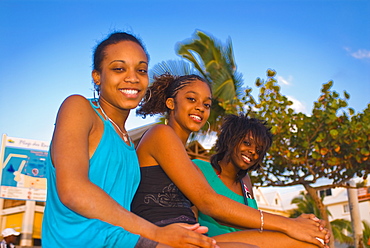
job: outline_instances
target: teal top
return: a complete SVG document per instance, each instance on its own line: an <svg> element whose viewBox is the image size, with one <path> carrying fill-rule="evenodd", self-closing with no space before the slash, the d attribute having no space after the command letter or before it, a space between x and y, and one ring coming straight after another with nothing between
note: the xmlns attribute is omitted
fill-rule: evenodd
<svg viewBox="0 0 370 248"><path fill-rule="evenodd" d="M198 166L213 189L219 194L227 197L231 199L240 203L245 204L244 196L239 195L234 192L227 187L218 176L210 163L202 160L194 159L193 162ZM203 226L207 226L209 230L207 234L211 237L232 232L239 231L242 229L239 229L219 224L216 220L209 216L204 214L200 210L198 213L198 222ZM256 199L246 198L249 206L253 208L258 209Z"/></svg>
<svg viewBox="0 0 370 248"><path fill-rule="evenodd" d="M49 153L47 160L47 198L42 227L42 248L85 247L135 247L140 236L129 232L125 230L121 227L112 225L97 219L89 219L69 209L60 201L57 190L55 168ZM140 179L140 173L138 161L133 143L129 146L119 137L109 120L105 120L95 109L99 108L90 101L92 106L104 123L104 132L96 150L89 162L89 180L101 188L124 208L130 211L130 205L139 183Z"/></svg>

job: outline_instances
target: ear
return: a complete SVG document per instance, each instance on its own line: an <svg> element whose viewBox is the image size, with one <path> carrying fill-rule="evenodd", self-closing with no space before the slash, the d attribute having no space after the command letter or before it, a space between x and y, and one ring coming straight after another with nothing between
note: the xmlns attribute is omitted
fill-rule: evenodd
<svg viewBox="0 0 370 248"><path fill-rule="evenodd" d="M92 76L94 83L94 84L99 85L100 85L100 74L97 70L93 70L92 72Z"/></svg>
<svg viewBox="0 0 370 248"><path fill-rule="evenodd" d="M171 110L175 109L174 108L174 98L168 98L166 101L166 106Z"/></svg>

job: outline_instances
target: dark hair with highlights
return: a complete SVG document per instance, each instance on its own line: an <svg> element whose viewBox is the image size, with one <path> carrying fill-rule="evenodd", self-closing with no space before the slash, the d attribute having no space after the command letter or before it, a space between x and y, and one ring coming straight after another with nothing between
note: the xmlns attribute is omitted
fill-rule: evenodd
<svg viewBox="0 0 370 248"><path fill-rule="evenodd" d="M153 116L157 114L167 115L170 112L166 105L166 100L169 98L175 98L179 90L196 80L202 81L208 85L211 91L211 86L206 80L199 76L194 74L181 76L176 76L166 73L159 76L154 76L154 81L151 86L149 86L145 96L143 100L139 105L139 107L136 112L137 115L141 115L144 119L148 115Z"/></svg>
<svg viewBox="0 0 370 248"><path fill-rule="evenodd" d="M273 136L271 132L271 128L266 126L267 122L254 118L249 118L247 115L241 114L239 115L227 115L224 119L224 121L221 127L219 135L215 145L215 149L216 153L211 158L211 164L217 171L221 172L221 168L218 162L225 158L225 157L229 159L234 152L236 147L241 144L247 134L253 137L256 142L256 144L260 149L259 158L256 164L247 170L242 170L238 173L237 178L237 182L244 177L248 171L259 169L262 165L262 162L267 151L272 145L272 140Z"/></svg>
<svg viewBox="0 0 370 248"><path fill-rule="evenodd" d="M97 45L94 50L93 55L93 70L95 70L99 72L101 72L102 68L101 69L101 64L103 60L106 55L105 52L107 47L110 45L116 44L122 41L131 41L137 43L143 50L149 62L149 56L143 43L141 40L133 35L129 34L125 32L115 32L111 34L110 33L109 37L104 40ZM100 91L100 86L95 84L94 85L95 90L99 93Z"/></svg>

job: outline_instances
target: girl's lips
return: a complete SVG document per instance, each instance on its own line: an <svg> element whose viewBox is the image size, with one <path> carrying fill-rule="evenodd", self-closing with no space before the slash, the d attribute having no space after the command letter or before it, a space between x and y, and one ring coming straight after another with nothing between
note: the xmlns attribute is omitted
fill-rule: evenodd
<svg viewBox="0 0 370 248"><path fill-rule="evenodd" d="M202 118L200 116L196 115L189 115L191 119L193 119L195 121L200 123L202 120Z"/></svg>
<svg viewBox="0 0 370 248"><path fill-rule="evenodd" d="M251 163L251 159L247 156L243 155L242 156L243 161L247 163Z"/></svg>
<svg viewBox="0 0 370 248"><path fill-rule="evenodd" d="M123 93L125 95L130 98L136 98L138 96L139 92L139 90L135 89L119 89L119 91Z"/></svg>

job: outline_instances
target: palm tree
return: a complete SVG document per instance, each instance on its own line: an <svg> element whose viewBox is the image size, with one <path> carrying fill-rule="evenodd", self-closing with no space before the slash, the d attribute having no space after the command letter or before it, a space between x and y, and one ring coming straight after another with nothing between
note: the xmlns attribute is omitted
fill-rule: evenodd
<svg viewBox="0 0 370 248"><path fill-rule="evenodd" d="M365 247L370 248L370 224L368 222L364 221L362 222L364 227L363 234L363 242Z"/></svg>
<svg viewBox="0 0 370 248"><path fill-rule="evenodd" d="M349 220L341 219L337 219L332 221L331 220L330 224L332 227L332 229L333 235L336 241L340 243L353 244L354 244L352 224Z"/></svg>
<svg viewBox="0 0 370 248"><path fill-rule="evenodd" d="M210 129L215 131L219 129L221 119L225 114L242 112L243 110L241 102L239 98L242 92L241 86L243 86L242 75L236 71L236 65L234 59L231 40L228 39L225 46L215 39L197 30L193 38L177 44L176 52L188 61L172 61L162 62L154 66L152 70L151 77L162 74L167 72L174 75L197 74L202 76L212 84L213 98L214 98L210 116L208 120L210 124ZM206 124L203 131L209 128Z"/></svg>
<svg viewBox="0 0 370 248"><path fill-rule="evenodd" d="M204 76L190 63L183 60L166 60L168 61L163 61L154 65L151 69L149 75L150 80L153 81L155 76L161 75L166 73L170 73L172 75L178 75L176 76L195 74L200 76Z"/></svg>
<svg viewBox="0 0 370 248"><path fill-rule="evenodd" d="M297 205L297 208L292 210L289 217L297 217L303 213L312 213L319 218L322 219L321 213L320 212L314 201L310 195L303 192L301 192L299 196L292 199L291 203ZM352 225L350 221L343 219L337 219L330 222L333 234L335 240L340 243L353 244L354 240L353 241L352 229ZM331 216L331 213L327 209L328 216ZM322 198L321 200L323 200L323 196Z"/></svg>
<svg viewBox="0 0 370 248"><path fill-rule="evenodd" d="M298 208L297 209L293 209L290 214L290 217L294 218L299 216L303 213L312 213L316 216L321 219L322 217L319 210L316 206L314 201L310 195L303 192L300 192L300 195L292 199L291 204L296 204ZM328 215L330 215L330 214L328 211Z"/></svg>

